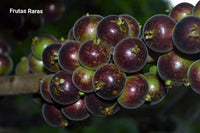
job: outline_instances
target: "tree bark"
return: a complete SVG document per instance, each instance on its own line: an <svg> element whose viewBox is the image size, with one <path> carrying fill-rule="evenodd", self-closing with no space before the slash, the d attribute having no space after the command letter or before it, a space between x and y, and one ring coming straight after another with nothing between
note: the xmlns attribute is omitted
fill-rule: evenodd
<svg viewBox="0 0 200 133"><path fill-rule="evenodd" d="M47 75L44 73L32 73L34 74L19 75L5 76L1 76L0 79L0 95L17 95L22 94L37 93L39 90L42 79Z"/></svg>

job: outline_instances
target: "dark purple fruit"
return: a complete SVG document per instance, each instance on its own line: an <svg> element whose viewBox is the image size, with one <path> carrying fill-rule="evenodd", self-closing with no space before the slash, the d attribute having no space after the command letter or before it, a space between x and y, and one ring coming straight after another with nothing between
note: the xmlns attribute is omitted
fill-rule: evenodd
<svg viewBox="0 0 200 133"><path fill-rule="evenodd" d="M190 86L193 90L199 94L200 94L200 60L196 60L196 61L192 63L188 70L187 75L188 81L189 79Z"/></svg>
<svg viewBox="0 0 200 133"><path fill-rule="evenodd" d="M106 45L103 45L99 39L93 39L95 40L91 40L84 42L86 43L83 43L79 50L79 51L78 55L80 64L87 68L92 70L96 70L99 67L107 63L108 63L108 62L110 58L109 50L104 46Z"/></svg>
<svg viewBox="0 0 200 133"><path fill-rule="evenodd" d="M173 49L173 45L172 36L174 27L176 23L173 19L166 15L160 14L159 15L155 15L148 19L145 24L143 28L143 36L145 44L151 49L156 52L161 53L168 52L172 50Z"/></svg>
<svg viewBox="0 0 200 133"><path fill-rule="evenodd" d="M58 60L59 64L62 69L66 71L73 72L76 68L80 66L80 64L78 60L78 52L81 45L81 43L77 41L69 41L67 42L61 46L60 51L59 49Z"/></svg>
<svg viewBox="0 0 200 133"><path fill-rule="evenodd" d="M85 104L87 109L91 114L99 117L103 117L113 115L119 111L120 107L116 101L107 101L100 98L93 93L92 93L88 95L86 95L85 100Z"/></svg>
<svg viewBox="0 0 200 133"><path fill-rule="evenodd" d="M15 68L15 74L18 75L30 74L31 72L28 65L28 61L27 57L22 57L20 62L18 62Z"/></svg>
<svg viewBox="0 0 200 133"><path fill-rule="evenodd" d="M51 97L49 88L50 84L50 81L53 76L53 74L49 75L48 75L45 77L40 85L40 93L42 97L45 101L49 103L53 103L53 101Z"/></svg>
<svg viewBox="0 0 200 133"><path fill-rule="evenodd" d="M0 54L0 76L2 76L10 74L13 68L13 62L10 56L8 55Z"/></svg>
<svg viewBox="0 0 200 133"><path fill-rule="evenodd" d="M73 27L69 30L68 35L68 40L75 40L73 33Z"/></svg>
<svg viewBox="0 0 200 133"><path fill-rule="evenodd" d="M4 42L6 41L0 40L0 54L5 54L9 55L11 51L11 49L9 45L7 44L9 43Z"/></svg>
<svg viewBox="0 0 200 133"><path fill-rule="evenodd" d="M99 15L87 15L85 16L84 16L78 19L75 23L73 27L73 35L75 39L76 40L82 43L86 42L86 41L95 39L96 38L96 34L97 26L100 20L104 18L103 17Z"/></svg>
<svg viewBox="0 0 200 133"><path fill-rule="evenodd" d="M121 93L125 86L126 80L126 75L118 69L115 65L111 64L107 64L97 69L93 77L93 88L96 94L103 99L108 100L112 100L117 98Z"/></svg>
<svg viewBox="0 0 200 133"><path fill-rule="evenodd" d="M58 61L58 52L61 46L61 44L59 43L53 43L49 45L44 49L42 56L42 59L44 66L48 71L52 72L56 72L60 70L60 67Z"/></svg>
<svg viewBox="0 0 200 133"><path fill-rule="evenodd" d="M44 34L46 35L42 35L35 37L34 38L32 41L32 45L31 47L32 53L36 58L41 59L42 59L42 54L44 49L49 45L55 42L56 41L58 40L53 36L48 34Z"/></svg>
<svg viewBox="0 0 200 133"><path fill-rule="evenodd" d="M93 79L94 71L90 70L80 66L81 67L76 68L73 73L72 78L73 83L76 87L78 89L82 92L87 93L93 92L92 79Z"/></svg>
<svg viewBox="0 0 200 133"><path fill-rule="evenodd" d="M32 55L34 54L29 54L28 59L28 67L31 72L45 72L46 70L44 66L43 61L39 59L34 56Z"/></svg>
<svg viewBox="0 0 200 133"><path fill-rule="evenodd" d="M140 107L145 101L146 96L149 90L148 83L144 76L141 74L135 74L137 75L127 76L127 82L125 87L120 96L117 100L119 104L123 107L127 109L134 109Z"/></svg>
<svg viewBox="0 0 200 133"><path fill-rule="evenodd" d="M165 88L164 84L162 84L160 80L157 75L158 74L150 73L145 73L144 75L147 81L149 86L149 90L148 94L147 94L145 99L147 103L148 104L152 105L157 104L165 97L167 93L167 89Z"/></svg>
<svg viewBox="0 0 200 133"><path fill-rule="evenodd" d="M173 35L173 39L174 43L178 50L179 50L184 53L189 54L193 54L200 53L200 18L193 16L188 16L179 21L176 25L174 29Z"/></svg>
<svg viewBox="0 0 200 133"><path fill-rule="evenodd" d="M126 14L122 14L118 16L122 17L124 19L126 19L124 20L128 23L129 29L129 37L139 37L140 33L140 26L138 22L133 16Z"/></svg>
<svg viewBox="0 0 200 133"><path fill-rule="evenodd" d="M75 103L80 97L79 92L75 86L73 85L72 81L72 77L71 73L61 70L62 71L58 71L52 78L50 82L50 88L49 86L50 92L50 94L53 100L58 103L62 105L67 105Z"/></svg>
<svg viewBox="0 0 200 133"><path fill-rule="evenodd" d="M56 107L54 105L48 104L43 104L42 110L42 114L43 118L47 124L48 124L54 127L67 127L69 123L68 122L68 121L64 116L62 112Z"/></svg>
<svg viewBox="0 0 200 133"><path fill-rule="evenodd" d="M200 17L200 2L199 0L193 8L192 13L194 16Z"/></svg>
<svg viewBox="0 0 200 133"><path fill-rule="evenodd" d="M99 23L97 27L97 37L108 47L113 47L117 45L117 43L129 35L129 27L127 22L122 17L115 15L111 15L104 17Z"/></svg>
<svg viewBox="0 0 200 133"><path fill-rule="evenodd" d="M174 8L170 11L169 16L175 20L176 22L179 21L185 17L190 16L192 15L192 11L194 6L192 4L185 2L183 2L179 4L174 7L172 7Z"/></svg>
<svg viewBox="0 0 200 133"><path fill-rule="evenodd" d="M147 58L148 54L147 48L146 47L144 43L137 38L136 38L131 37L124 39L118 43L114 49L113 54L113 59L116 66L121 70L125 72L130 73L136 72L143 68L143 67L146 63Z"/></svg>
<svg viewBox="0 0 200 133"><path fill-rule="evenodd" d="M61 109L65 117L66 117L71 120L75 121L79 121L87 119L90 115L86 108L85 103L86 102L82 99L79 99L77 102L71 105L66 106Z"/></svg>
<svg viewBox="0 0 200 133"><path fill-rule="evenodd" d="M187 85L188 84L187 75L187 71L192 62L192 61L185 58L184 58L173 51L170 52L165 54L159 57L157 63L158 73L160 77L164 80L166 85L170 87L174 85L178 85L183 84Z"/></svg>

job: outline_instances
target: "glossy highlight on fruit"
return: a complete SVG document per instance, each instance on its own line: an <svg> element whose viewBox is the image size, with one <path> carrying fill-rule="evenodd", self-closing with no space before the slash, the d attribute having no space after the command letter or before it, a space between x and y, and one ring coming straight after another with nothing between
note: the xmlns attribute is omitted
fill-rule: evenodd
<svg viewBox="0 0 200 133"><path fill-rule="evenodd" d="M176 23L173 19L166 15L162 14L158 14L153 16L147 20L143 28L143 38L145 43L148 47L154 51L159 53L163 53L171 51L173 49L173 45L172 36L174 27Z"/></svg>
<svg viewBox="0 0 200 133"><path fill-rule="evenodd" d="M138 71L141 70L146 63L147 55L148 57L148 52L146 47L144 43L137 38L132 37L128 37L119 42L116 46L113 51L113 60L116 66L121 70L128 73L133 73Z"/></svg>
<svg viewBox="0 0 200 133"><path fill-rule="evenodd" d="M137 75L127 76L127 82L125 87L121 94L117 100L120 105L124 108L129 109L134 109L140 107L145 101L146 96L149 91L149 88L148 83L145 77L141 74L135 74Z"/></svg>
<svg viewBox="0 0 200 133"><path fill-rule="evenodd" d="M97 69L93 77L93 88L96 94L103 99L108 100L112 100L117 98L121 93L125 86L126 80L126 75L122 72L113 64L107 64Z"/></svg>
<svg viewBox="0 0 200 133"><path fill-rule="evenodd" d="M73 72L76 68L80 66L80 64L78 60L78 52L81 45L81 43L77 41L75 41L69 40L71 41L67 41L65 44L64 43L61 47L58 53L59 53L58 56L58 62L61 68L66 71L71 72Z"/></svg>
<svg viewBox="0 0 200 133"><path fill-rule="evenodd" d="M110 58L110 53L109 53L110 51L102 44L101 40L97 39L93 39L95 40L89 40L82 44L79 50L78 56L80 64L85 67L92 70L96 70L99 67L107 63L108 63L108 62Z"/></svg>
<svg viewBox="0 0 200 133"><path fill-rule="evenodd" d="M190 86L196 93L200 94L200 60L197 60L191 64L188 70L187 75L188 81L189 79Z"/></svg>
<svg viewBox="0 0 200 133"><path fill-rule="evenodd" d="M100 117L104 117L113 115L119 111L120 107L116 101L107 101L100 98L96 95L94 93L90 93L92 94L86 95L86 96L84 100L85 100L85 104L88 111L93 115Z"/></svg>
<svg viewBox="0 0 200 133"><path fill-rule="evenodd" d="M193 54L200 53L200 18L193 16L188 16L179 21L176 25L174 29L173 36L174 45L178 48L177 49L186 54Z"/></svg>
<svg viewBox="0 0 200 133"><path fill-rule="evenodd" d="M92 14L94 15L88 15L90 14L86 15L78 19L75 23L73 27L73 35L75 39L76 40L82 43L86 42L86 41L95 39L96 38L96 34L97 26L99 22L99 21L103 19L103 16Z"/></svg>
<svg viewBox="0 0 200 133"><path fill-rule="evenodd" d="M49 90L50 88L50 94L53 100L57 103L63 105L67 105L75 103L80 97L79 92L75 86L73 85L72 81L72 77L71 73L61 70L60 70L53 76L50 82L50 85Z"/></svg>
<svg viewBox="0 0 200 133"><path fill-rule="evenodd" d="M71 105L66 106L61 109L65 117L66 117L71 120L75 121L79 121L87 119L90 115L86 108L84 99L79 99L77 102Z"/></svg>
<svg viewBox="0 0 200 133"><path fill-rule="evenodd" d="M81 66L77 68L76 68L73 73L72 75L72 79L73 83L76 87L76 88L82 92L87 93L93 92L93 88L92 83L93 76L95 71L87 69Z"/></svg>
<svg viewBox="0 0 200 133"><path fill-rule="evenodd" d="M116 46L118 42L122 40L123 38L128 37L129 33L129 28L127 22L121 17L117 15L110 15L105 17L99 22L99 23L97 27L97 37L108 47L112 47Z"/></svg>

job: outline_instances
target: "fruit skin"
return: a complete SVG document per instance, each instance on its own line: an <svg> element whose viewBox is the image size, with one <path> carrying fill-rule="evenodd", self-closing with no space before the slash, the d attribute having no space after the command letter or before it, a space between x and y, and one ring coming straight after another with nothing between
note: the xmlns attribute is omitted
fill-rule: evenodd
<svg viewBox="0 0 200 133"><path fill-rule="evenodd" d="M42 114L43 118L47 124L48 124L54 127L67 127L69 123L69 121L65 118L63 114L58 108L51 104L43 104L42 109Z"/></svg>
<svg viewBox="0 0 200 133"><path fill-rule="evenodd" d="M200 17L200 2L199 0L193 8L192 13L194 16Z"/></svg>
<svg viewBox="0 0 200 133"><path fill-rule="evenodd" d="M0 40L0 52L1 54L5 54L9 55L11 53L11 49L9 45L7 44L9 43L4 42L6 41Z"/></svg>
<svg viewBox="0 0 200 133"><path fill-rule="evenodd" d="M96 34L97 26L99 22L99 21L103 19L103 16L98 15L94 14L92 15L87 15L80 18L76 21L73 27L73 35L75 39L76 40L82 43L86 42L86 41L95 39L96 38Z"/></svg>
<svg viewBox="0 0 200 133"><path fill-rule="evenodd" d="M146 63L147 58L148 54L148 53L147 49L144 43L137 38L132 37L128 37L124 39L117 44L113 51L113 58L114 62L119 69L125 72L129 73L133 73L139 71Z"/></svg>
<svg viewBox="0 0 200 133"><path fill-rule="evenodd" d="M121 72L114 64L107 64L97 69L93 77L93 88L96 94L103 99L108 100L112 100L117 98L121 93L125 86L126 81L126 77L125 73Z"/></svg>
<svg viewBox="0 0 200 133"><path fill-rule="evenodd" d="M10 74L13 68L13 61L9 55L0 54L0 76L2 76Z"/></svg>
<svg viewBox="0 0 200 133"><path fill-rule="evenodd" d="M200 38L200 18L193 16L188 16L179 21L176 25L174 29L173 36L174 45L178 48L177 49L184 53L189 54L195 54L200 52L200 44L199 46Z"/></svg>
<svg viewBox="0 0 200 133"><path fill-rule="evenodd" d="M77 102L71 105L70 105L63 107L62 107L61 111L63 112L64 116L71 120L75 121L79 121L87 119L90 115L86 108L85 104L84 99L79 99Z"/></svg>
<svg viewBox="0 0 200 133"><path fill-rule="evenodd" d="M73 33L73 27L69 30L67 39L70 40L75 40Z"/></svg>
<svg viewBox="0 0 200 133"><path fill-rule="evenodd" d="M37 36L33 38L31 48L32 54L37 58L41 60L42 58L42 54L44 49L49 45L55 42L56 41L58 40L53 36L49 34L45 34L43 35Z"/></svg>
<svg viewBox="0 0 200 133"><path fill-rule="evenodd" d="M15 74L18 75L30 74L31 72L28 66L28 61L27 57L22 57L20 62L18 62L15 68Z"/></svg>
<svg viewBox="0 0 200 133"><path fill-rule="evenodd" d="M119 16L123 18L124 19L126 19L124 20L128 23L129 29L129 37L139 37L140 35L140 26L138 22L133 16L126 14L120 14Z"/></svg>
<svg viewBox="0 0 200 133"><path fill-rule="evenodd" d="M196 93L200 94L200 60L197 60L191 64L188 70L187 75L188 81L189 79L190 86Z"/></svg>
<svg viewBox="0 0 200 133"><path fill-rule="evenodd" d="M163 53L171 51L173 49L173 45L172 36L174 27L176 23L173 19L166 15L162 14L157 14L148 19L144 25L143 30L143 38L145 43L148 47L154 51L159 53Z"/></svg>
<svg viewBox="0 0 200 133"><path fill-rule="evenodd" d="M165 96L166 96L167 92L167 90L164 85L161 81L157 75L158 74L150 73L145 73L144 75L147 81L149 86L149 90L148 94L147 94L145 99L147 103L147 104L152 105L157 104L161 101L162 101Z"/></svg>
<svg viewBox="0 0 200 133"><path fill-rule="evenodd" d="M185 17L192 15L192 11L194 6L192 4L185 2L183 2L179 4L174 7L172 7L174 8L170 11L169 16L175 20L177 22L184 18Z"/></svg>
<svg viewBox="0 0 200 133"><path fill-rule="evenodd" d="M79 92L75 86L73 85L72 81L72 77L71 73L61 70L60 70L53 76L50 82L50 88L49 86L50 92L50 94L53 100L54 101L59 104L63 105L67 105L75 103L80 97Z"/></svg>
<svg viewBox="0 0 200 133"><path fill-rule="evenodd" d="M79 48L78 56L80 64L88 69L95 70L99 67L109 62L110 56L109 50L103 45L99 39L93 39L95 40L91 40L87 41L81 45L80 50Z"/></svg>
<svg viewBox="0 0 200 133"><path fill-rule="evenodd" d="M73 41L71 40L67 42L62 45L58 53L59 53L58 56L58 62L61 68L66 71L71 72L73 72L76 68L80 66L80 64L78 60L78 52L81 45L81 43L77 41Z"/></svg>
<svg viewBox="0 0 200 133"><path fill-rule="evenodd" d="M110 101L104 100L98 97L95 93L91 93L91 94L85 96L85 99L84 99L87 110L93 115L99 117L104 117L113 115L118 112L120 108L119 104L115 101Z"/></svg>
<svg viewBox="0 0 200 133"><path fill-rule="evenodd" d="M45 77L40 85L40 93L42 97L45 101L49 103L53 103L53 101L51 97L49 88L50 84L50 81L53 76L53 74L49 74L51 75L48 75Z"/></svg>
<svg viewBox="0 0 200 133"><path fill-rule="evenodd" d="M77 68L76 68L73 73L72 76L72 80L73 84L77 87L76 88L82 92L87 93L93 92L92 79L93 79L94 71L87 69L81 66Z"/></svg>
<svg viewBox="0 0 200 133"><path fill-rule="evenodd" d="M60 70L60 67L58 61L58 52L61 46L61 44L59 43L53 43L49 45L44 49L42 56L42 59L44 66L48 71L52 72L56 72Z"/></svg>
<svg viewBox="0 0 200 133"><path fill-rule="evenodd" d="M116 15L111 15L104 17L99 23L97 27L97 37L100 38L103 43L108 47L113 47L118 44L117 43L123 39L123 38L128 37L129 33L129 28L127 23L123 18Z"/></svg>
<svg viewBox="0 0 200 133"><path fill-rule="evenodd" d="M28 59L28 68L31 72L35 73L33 72L46 72L47 71L44 66L43 61L37 58L32 54L29 54Z"/></svg>
<svg viewBox="0 0 200 133"><path fill-rule="evenodd" d="M134 74L136 75L127 76L127 82L125 87L121 94L117 100L120 105L124 108L129 109L134 109L139 107L145 102L145 98L149 90L148 82L147 81L145 77L141 74Z"/></svg>
<svg viewBox="0 0 200 133"><path fill-rule="evenodd" d="M187 76L187 71L189 67L192 63L192 60L191 60L184 58L177 53L178 52L172 51L171 52L164 54L158 58L157 64L158 72L158 73L162 80L164 80L166 85L170 87L173 86L184 84L186 84L188 83Z"/></svg>

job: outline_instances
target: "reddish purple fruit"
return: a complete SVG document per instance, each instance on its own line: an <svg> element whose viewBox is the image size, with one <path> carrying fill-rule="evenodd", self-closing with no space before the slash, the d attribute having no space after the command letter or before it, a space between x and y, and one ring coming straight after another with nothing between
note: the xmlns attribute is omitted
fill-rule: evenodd
<svg viewBox="0 0 200 133"><path fill-rule="evenodd" d="M196 60L196 61L192 63L188 70L187 75L188 81L189 79L190 86L193 90L199 94L200 94L200 60Z"/></svg>
<svg viewBox="0 0 200 133"><path fill-rule="evenodd" d="M49 86L50 92L50 94L53 100L58 103L62 105L67 105L75 103L80 97L79 92L75 86L73 85L72 80L72 75L68 72L61 70L62 71L58 71L52 78L50 82L50 88Z"/></svg>
<svg viewBox="0 0 200 133"><path fill-rule="evenodd" d="M194 16L200 17L200 2L199 0L193 8L192 13Z"/></svg>
<svg viewBox="0 0 200 133"><path fill-rule="evenodd" d="M200 18L193 16L188 16L179 21L176 25L174 29L173 35L173 39L174 43L178 50L179 50L184 53L189 54L193 54L200 53Z"/></svg>
<svg viewBox="0 0 200 133"><path fill-rule="evenodd" d="M161 81L156 74L152 73L145 73L144 75L147 81L149 86L149 90L148 94L147 94L145 99L147 103L148 104L152 105L157 104L165 97L167 93L167 89L165 88L164 84L161 83Z"/></svg>
<svg viewBox="0 0 200 133"><path fill-rule="evenodd" d="M108 63L108 62L110 58L109 50L104 46L106 45L103 45L99 39L93 39L95 40L91 40L84 42L86 43L83 43L79 50L79 51L78 55L80 64L87 68L92 70L96 70L99 67L107 63Z"/></svg>
<svg viewBox="0 0 200 133"><path fill-rule="evenodd" d="M73 27L73 35L75 39L76 40L82 43L86 42L86 41L95 39L96 38L96 34L97 26L100 20L104 18L103 17L99 15L87 15L85 16L84 16L78 19L75 23Z"/></svg>
<svg viewBox="0 0 200 133"><path fill-rule="evenodd" d="M185 17L190 16L192 15L192 11L194 6L192 4L185 2L183 2L179 4L174 7L172 7L174 8L170 11L169 16L175 20L176 22L179 21Z"/></svg>
<svg viewBox="0 0 200 133"><path fill-rule="evenodd" d="M72 78L73 83L76 87L78 89L82 92L87 93L93 92L92 80L94 73L94 71L90 70L80 66L81 67L76 68L73 73Z"/></svg>
<svg viewBox="0 0 200 133"><path fill-rule="evenodd" d="M81 43L77 41L71 41L73 40L69 41L62 45L58 53L59 53L58 56L58 62L61 68L66 71L73 72L76 68L80 66L80 64L78 60L78 52L81 45Z"/></svg>
<svg viewBox="0 0 200 133"><path fill-rule="evenodd" d="M44 49L42 56L42 59L44 66L48 71L52 72L56 72L60 70L60 67L58 61L58 52L61 46L61 44L59 43L53 43L49 45Z"/></svg>
<svg viewBox="0 0 200 133"><path fill-rule="evenodd" d="M139 37L140 33L140 26L137 20L133 17L127 14L122 14L118 16L122 17L124 19L126 19L124 20L128 23L129 29L129 37Z"/></svg>
<svg viewBox="0 0 200 133"><path fill-rule="evenodd" d="M61 109L65 117L66 117L71 120L75 121L79 121L87 119L90 115L86 108L85 103L86 102L82 99L79 99L77 102L71 105L66 106Z"/></svg>
<svg viewBox="0 0 200 133"><path fill-rule="evenodd" d="M105 17L99 22L99 23L97 27L97 35L104 44L108 47L112 47L116 46L118 42L129 35L129 27L127 22L122 17L115 15L110 15Z"/></svg>
<svg viewBox="0 0 200 133"><path fill-rule="evenodd" d="M0 76L6 75L10 74L13 68L13 62L10 56L2 54L0 54Z"/></svg>
<svg viewBox="0 0 200 133"><path fill-rule="evenodd" d="M193 61L184 58L176 53L177 52L172 51L170 52L165 54L159 57L157 63L158 73L160 77L164 80L166 85L170 87L174 85L178 85L182 84L186 85L188 84L187 75L187 71L192 62Z"/></svg>
<svg viewBox="0 0 200 133"><path fill-rule="evenodd" d="M45 77L40 85L40 93L42 97L45 101L49 103L53 103L53 101L51 97L49 88L50 84L50 81L53 76L53 73L52 75L48 75Z"/></svg>
<svg viewBox="0 0 200 133"><path fill-rule="evenodd" d="M73 27L69 30L68 35L68 39L71 40L75 40L73 33Z"/></svg>
<svg viewBox="0 0 200 133"><path fill-rule="evenodd" d="M108 100L112 100L117 98L121 93L125 86L126 80L126 75L118 69L115 65L111 64L107 64L97 69L93 77L93 87L96 94L103 99Z"/></svg>
<svg viewBox="0 0 200 133"><path fill-rule="evenodd" d="M64 116L62 112L56 107L54 105L48 104L43 104L42 111L42 115L46 123L54 127L63 127L63 128L68 126L69 122L68 121Z"/></svg>
<svg viewBox="0 0 200 133"><path fill-rule="evenodd" d="M117 100L119 104L123 107L127 109L134 109L139 107L145 102L145 98L149 90L148 83L144 76L141 74L135 74L137 75L128 76L127 78L127 82L125 87L120 96Z"/></svg>
<svg viewBox="0 0 200 133"><path fill-rule="evenodd" d="M100 98L93 93L92 93L88 95L86 95L85 100L85 104L87 109L91 114L99 117L103 117L113 115L119 111L120 107L116 101L107 101Z"/></svg>
<svg viewBox="0 0 200 133"><path fill-rule="evenodd" d="M173 30L175 25L175 21L167 15L159 14L160 15L155 15L148 19L145 24L143 28L143 36L145 44L151 49L156 52L161 53L168 52L172 50L173 48L173 43L172 38Z"/></svg>
<svg viewBox="0 0 200 133"><path fill-rule="evenodd" d="M113 55L113 59L116 66L121 70L125 72L130 73L136 72L143 68L143 67L146 63L147 55L148 57L148 52L146 47L144 43L137 38L126 38L119 42L115 48L114 47Z"/></svg>

